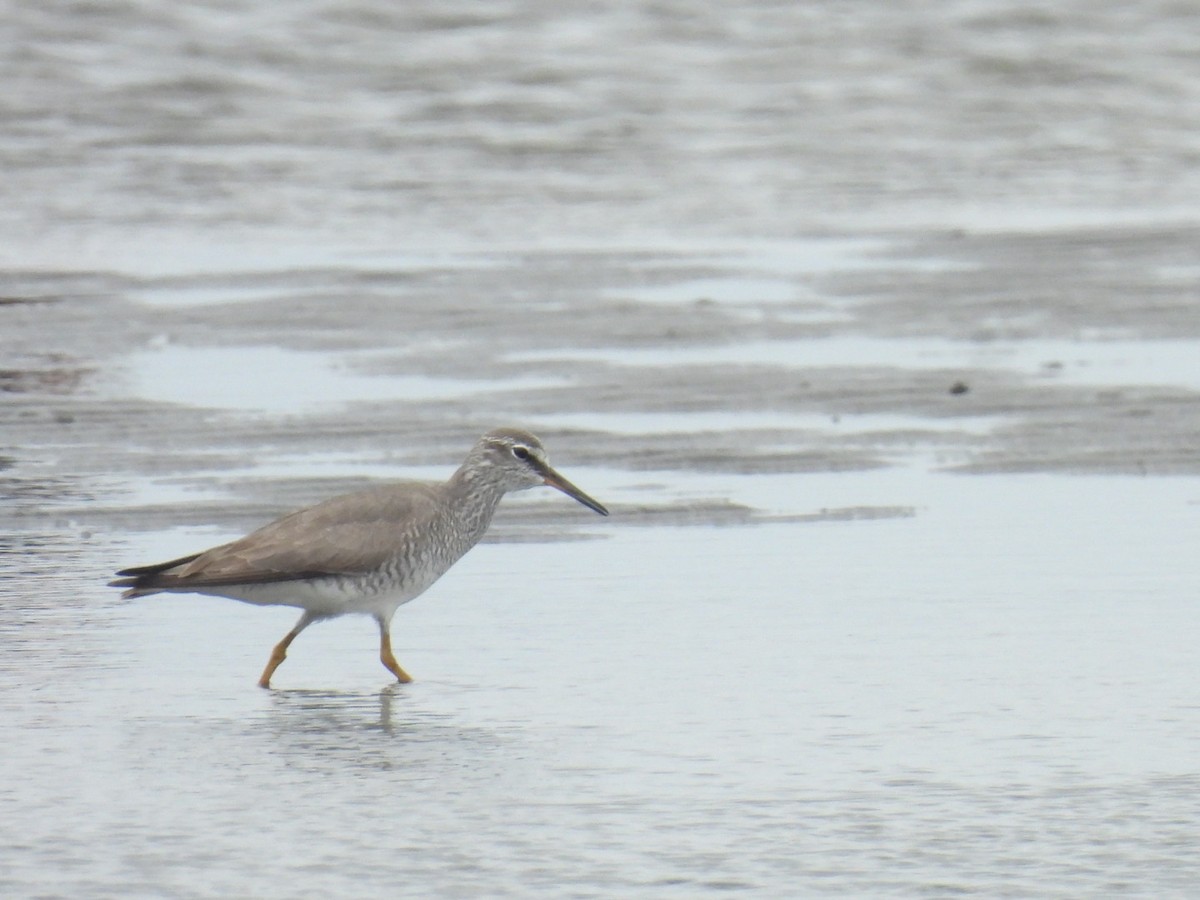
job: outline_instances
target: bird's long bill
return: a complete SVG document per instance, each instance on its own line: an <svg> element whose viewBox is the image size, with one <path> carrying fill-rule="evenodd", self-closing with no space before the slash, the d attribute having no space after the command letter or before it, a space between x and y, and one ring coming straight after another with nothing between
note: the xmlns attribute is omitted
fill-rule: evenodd
<svg viewBox="0 0 1200 900"><path fill-rule="evenodd" d="M545 484L561 491L601 515L608 516L609 512L604 506L581 490L548 466L543 466L540 473L543 477Z"/></svg>

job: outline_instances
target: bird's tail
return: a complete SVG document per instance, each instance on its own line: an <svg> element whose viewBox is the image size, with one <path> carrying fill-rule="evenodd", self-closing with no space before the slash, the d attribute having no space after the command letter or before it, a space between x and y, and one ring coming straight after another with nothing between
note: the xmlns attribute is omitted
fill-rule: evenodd
<svg viewBox="0 0 1200 900"><path fill-rule="evenodd" d="M132 567L121 570L115 574L121 577L109 582L107 586L126 588L121 595L122 600L155 594L164 589L162 575L197 558L201 554L197 553L163 563L137 567Z"/></svg>

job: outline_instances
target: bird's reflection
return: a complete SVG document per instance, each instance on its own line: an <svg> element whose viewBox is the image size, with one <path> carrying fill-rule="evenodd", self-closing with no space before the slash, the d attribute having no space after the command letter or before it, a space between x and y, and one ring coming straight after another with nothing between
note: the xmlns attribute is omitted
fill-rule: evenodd
<svg viewBox="0 0 1200 900"><path fill-rule="evenodd" d="M349 731L379 731L392 736L438 716L411 704L405 707L405 686L397 683L388 685L376 693L363 693L329 690L296 689L271 691L271 704L275 721L292 733L337 735L344 738Z"/></svg>
<svg viewBox="0 0 1200 900"><path fill-rule="evenodd" d="M407 685L392 684L374 693L317 690L273 690L265 721L275 748L294 766L322 766L332 763L365 767L377 770L401 766L418 771L424 762L438 768L455 759L479 761L504 742L499 734L485 727L463 725L453 714L430 709Z"/></svg>

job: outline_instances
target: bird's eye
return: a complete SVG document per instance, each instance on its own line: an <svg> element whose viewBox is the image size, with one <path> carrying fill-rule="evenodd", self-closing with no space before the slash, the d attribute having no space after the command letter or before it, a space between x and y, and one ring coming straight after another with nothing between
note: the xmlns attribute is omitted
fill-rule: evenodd
<svg viewBox="0 0 1200 900"><path fill-rule="evenodd" d="M530 457L530 451L524 446L517 445L512 447L511 452L517 459L524 460L528 460Z"/></svg>

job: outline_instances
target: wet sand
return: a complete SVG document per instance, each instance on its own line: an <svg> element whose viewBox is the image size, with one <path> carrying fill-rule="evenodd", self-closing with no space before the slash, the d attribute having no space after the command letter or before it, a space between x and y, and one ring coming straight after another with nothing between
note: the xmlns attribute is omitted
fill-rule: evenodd
<svg viewBox="0 0 1200 900"><path fill-rule="evenodd" d="M272 460L289 456L350 456L362 465L452 467L470 436L499 421L525 422L541 430L560 460L637 472L802 473L865 469L923 455L934 468L966 472L1192 474L1200 468L1200 329L1187 254L1200 238L1195 229L1044 234L885 236L854 246L816 240L792 248L795 265L779 247L729 249L721 259L645 253L554 253L471 256L464 265L386 264L218 275L131 276L114 273L6 275L3 431L10 520L78 519L90 529L155 523L245 525L279 510L370 481L347 472L272 478ZM623 521L713 524L752 520L755 513L712 498L683 501L667 492L623 508ZM230 497L162 506L135 496L128 483L148 480L202 491L225 486L230 468L244 471ZM537 505L523 512L555 518L563 511ZM636 417L662 416L658 429Z"/></svg>

